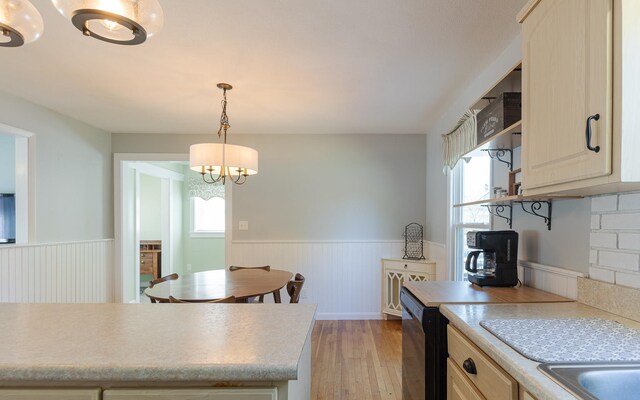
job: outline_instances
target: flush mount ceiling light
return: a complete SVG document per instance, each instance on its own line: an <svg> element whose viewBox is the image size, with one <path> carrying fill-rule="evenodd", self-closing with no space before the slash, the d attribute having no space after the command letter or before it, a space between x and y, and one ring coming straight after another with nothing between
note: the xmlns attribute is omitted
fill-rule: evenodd
<svg viewBox="0 0 640 400"><path fill-rule="evenodd" d="M18 47L36 40L42 35L43 29L43 21L41 16L35 7L28 0L0 0L0 47Z"/></svg>
<svg viewBox="0 0 640 400"><path fill-rule="evenodd" d="M147 38L153 36L163 27L163 12L157 0L51 0L60 13L72 21L73 25L85 35L110 43L126 45L136 45L145 42Z"/></svg>
<svg viewBox="0 0 640 400"><path fill-rule="evenodd" d="M227 131L230 126L226 111L227 105L226 92L232 89L231 85L224 83L220 83L216 86L223 90L222 111L218 133L218 138L223 137L222 143L205 143L195 144L190 146L190 169L200 173L206 183L212 184L218 182L224 183L227 177L237 184L243 184L246 180L247 176L258 174L258 152L254 149L247 147L227 144Z"/></svg>

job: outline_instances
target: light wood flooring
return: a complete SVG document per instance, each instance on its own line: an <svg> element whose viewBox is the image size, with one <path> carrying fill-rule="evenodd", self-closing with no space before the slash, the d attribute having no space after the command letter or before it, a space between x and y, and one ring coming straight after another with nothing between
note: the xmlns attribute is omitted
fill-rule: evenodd
<svg viewBox="0 0 640 400"><path fill-rule="evenodd" d="M311 400L384 400L402 400L401 379L401 320L374 321L317 321L312 334L312 377Z"/></svg>

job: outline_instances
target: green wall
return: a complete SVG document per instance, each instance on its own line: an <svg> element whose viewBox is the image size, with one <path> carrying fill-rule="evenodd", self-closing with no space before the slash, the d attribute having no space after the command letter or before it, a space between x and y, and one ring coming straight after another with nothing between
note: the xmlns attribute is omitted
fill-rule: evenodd
<svg viewBox="0 0 640 400"><path fill-rule="evenodd" d="M162 240L161 212L161 179L156 177L143 174L140 174L140 188L139 192L140 198L140 240Z"/></svg>
<svg viewBox="0 0 640 400"><path fill-rule="evenodd" d="M214 269L222 269L226 268L225 261L225 237L217 238L191 237L190 232L191 214L188 182L191 176L199 176L199 174L190 170L188 166L184 166L183 172L185 177L183 193L183 215L184 253L185 272L188 272L189 264L191 267L191 272L196 272Z"/></svg>

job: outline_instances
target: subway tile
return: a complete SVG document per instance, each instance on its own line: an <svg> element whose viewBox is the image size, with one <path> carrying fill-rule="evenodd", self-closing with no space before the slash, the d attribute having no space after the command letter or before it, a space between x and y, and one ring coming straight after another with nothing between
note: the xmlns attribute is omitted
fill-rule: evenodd
<svg viewBox="0 0 640 400"><path fill-rule="evenodd" d="M621 249L636 250L640 250L640 234L634 233L620 233L618 240L618 247Z"/></svg>
<svg viewBox="0 0 640 400"><path fill-rule="evenodd" d="M620 230L640 230L640 213L619 213L615 214L605 214L601 216L601 229Z"/></svg>
<svg viewBox="0 0 640 400"><path fill-rule="evenodd" d="M597 259L598 261L597 253L599 253L595 250L590 250L589 257L589 263L592 264L597 264Z"/></svg>
<svg viewBox="0 0 640 400"><path fill-rule="evenodd" d="M633 193L631 194L626 194L620 195L619 202L619 210L640 210L640 193Z"/></svg>
<svg viewBox="0 0 640 400"><path fill-rule="evenodd" d="M625 286L633 288L640 289L640 274L636 274L624 272L615 272L615 283L618 285Z"/></svg>
<svg viewBox="0 0 640 400"><path fill-rule="evenodd" d="M597 280L611 283L615 283L615 273L614 271L601 268L593 267L589 267L589 278Z"/></svg>
<svg viewBox="0 0 640 400"><path fill-rule="evenodd" d="M618 195L608 195L606 196L600 196L592 198L591 207L592 212L605 211L613 211L617 210Z"/></svg>
<svg viewBox="0 0 640 400"><path fill-rule="evenodd" d="M594 230L600 229L600 222L601 216L600 214L596 214L591 216L591 220L590 227L593 231Z"/></svg>
<svg viewBox="0 0 640 400"><path fill-rule="evenodd" d="M617 233L590 233L590 246L595 247L613 249L617 248Z"/></svg>
<svg viewBox="0 0 640 400"><path fill-rule="evenodd" d="M598 258L598 265L612 268L617 270L639 271L640 255L636 253L631 253L607 251L599 251Z"/></svg>

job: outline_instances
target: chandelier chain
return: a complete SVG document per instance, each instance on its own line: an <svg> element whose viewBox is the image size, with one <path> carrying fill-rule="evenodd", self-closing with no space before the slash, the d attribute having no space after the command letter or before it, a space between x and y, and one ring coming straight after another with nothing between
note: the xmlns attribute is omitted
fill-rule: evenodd
<svg viewBox="0 0 640 400"><path fill-rule="evenodd" d="M227 133L227 129L230 127L229 122L228 116L226 111L227 107L226 89L223 89L223 100L221 101L222 107L222 113L220 119L220 127L218 131L218 137L220 138L224 132L224 143L226 144Z"/></svg>

